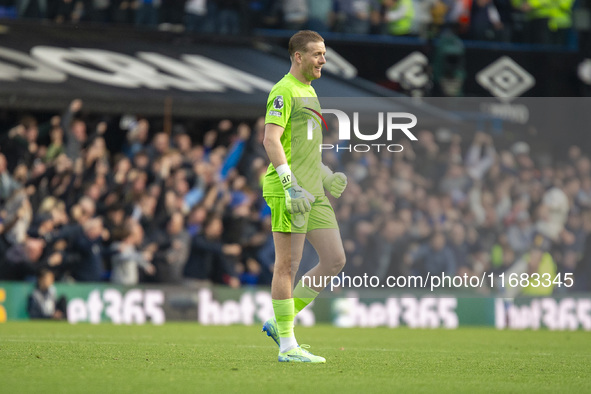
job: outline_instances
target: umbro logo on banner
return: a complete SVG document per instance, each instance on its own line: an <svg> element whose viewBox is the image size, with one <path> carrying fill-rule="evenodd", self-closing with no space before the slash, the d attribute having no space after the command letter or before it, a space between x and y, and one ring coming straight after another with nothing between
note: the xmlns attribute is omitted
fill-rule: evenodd
<svg viewBox="0 0 591 394"><path fill-rule="evenodd" d="M503 101L508 102L524 93L535 85L535 78L517 63L507 56L503 56L476 74L476 81L493 95Z"/></svg>

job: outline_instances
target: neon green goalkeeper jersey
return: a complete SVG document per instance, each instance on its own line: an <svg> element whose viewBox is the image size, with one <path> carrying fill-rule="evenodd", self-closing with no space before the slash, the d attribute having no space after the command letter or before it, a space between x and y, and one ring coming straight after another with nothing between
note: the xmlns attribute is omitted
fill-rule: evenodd
<svg viewBox="0 0 591 394"><path fill-rule="evenodd" d="M288 163L299 185L316 197L325 195L324 193L320 168L321 160L320 144L322 143L322 123L318 115L322 113L314 88L296 79L292 74L288 73L273 87L268 97L265 123L277 124L285 129L281 137L281 143L285 152ZM284 191L274 167L271 163L263 180L263 196L284 196Z"/></svg>

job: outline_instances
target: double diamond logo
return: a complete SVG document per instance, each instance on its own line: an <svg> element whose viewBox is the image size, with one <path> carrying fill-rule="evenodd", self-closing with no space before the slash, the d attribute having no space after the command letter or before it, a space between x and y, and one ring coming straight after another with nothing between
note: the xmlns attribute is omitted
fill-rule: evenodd
<svg viewBox="0 0 591 394"><path fill-rule="evenodd" d="M479 72L476 76L477 82L491 93L502 101L508 102L517 97L535 85L535 78L517 63L507 56L503 56Z"/></svg>

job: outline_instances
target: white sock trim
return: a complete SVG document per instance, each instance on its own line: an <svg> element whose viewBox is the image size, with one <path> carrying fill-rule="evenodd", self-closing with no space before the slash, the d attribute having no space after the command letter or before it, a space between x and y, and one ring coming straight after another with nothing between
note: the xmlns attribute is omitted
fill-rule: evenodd
<svg viewBox="0 0 591 394"><path fill-rule="evenodd" d="M296 339L295 336L291 336L293 337L280 337L280 352L283 353L299 346Z"/></svg>

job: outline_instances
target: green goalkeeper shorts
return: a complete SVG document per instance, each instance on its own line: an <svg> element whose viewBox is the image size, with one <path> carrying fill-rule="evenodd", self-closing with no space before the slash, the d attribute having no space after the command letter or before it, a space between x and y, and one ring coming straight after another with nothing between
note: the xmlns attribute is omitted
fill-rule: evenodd
<svg viewBox="0 0 591 394"><path fill-rule="evenodd" d="M317 229L338 229L338 225L333 208L326 196L318 197L311 205L311 211L303 214L290 214L287 209L284 197L268 196L265 199L271 210L272 226L272 232L299 233L305 233Z"/></svg>

